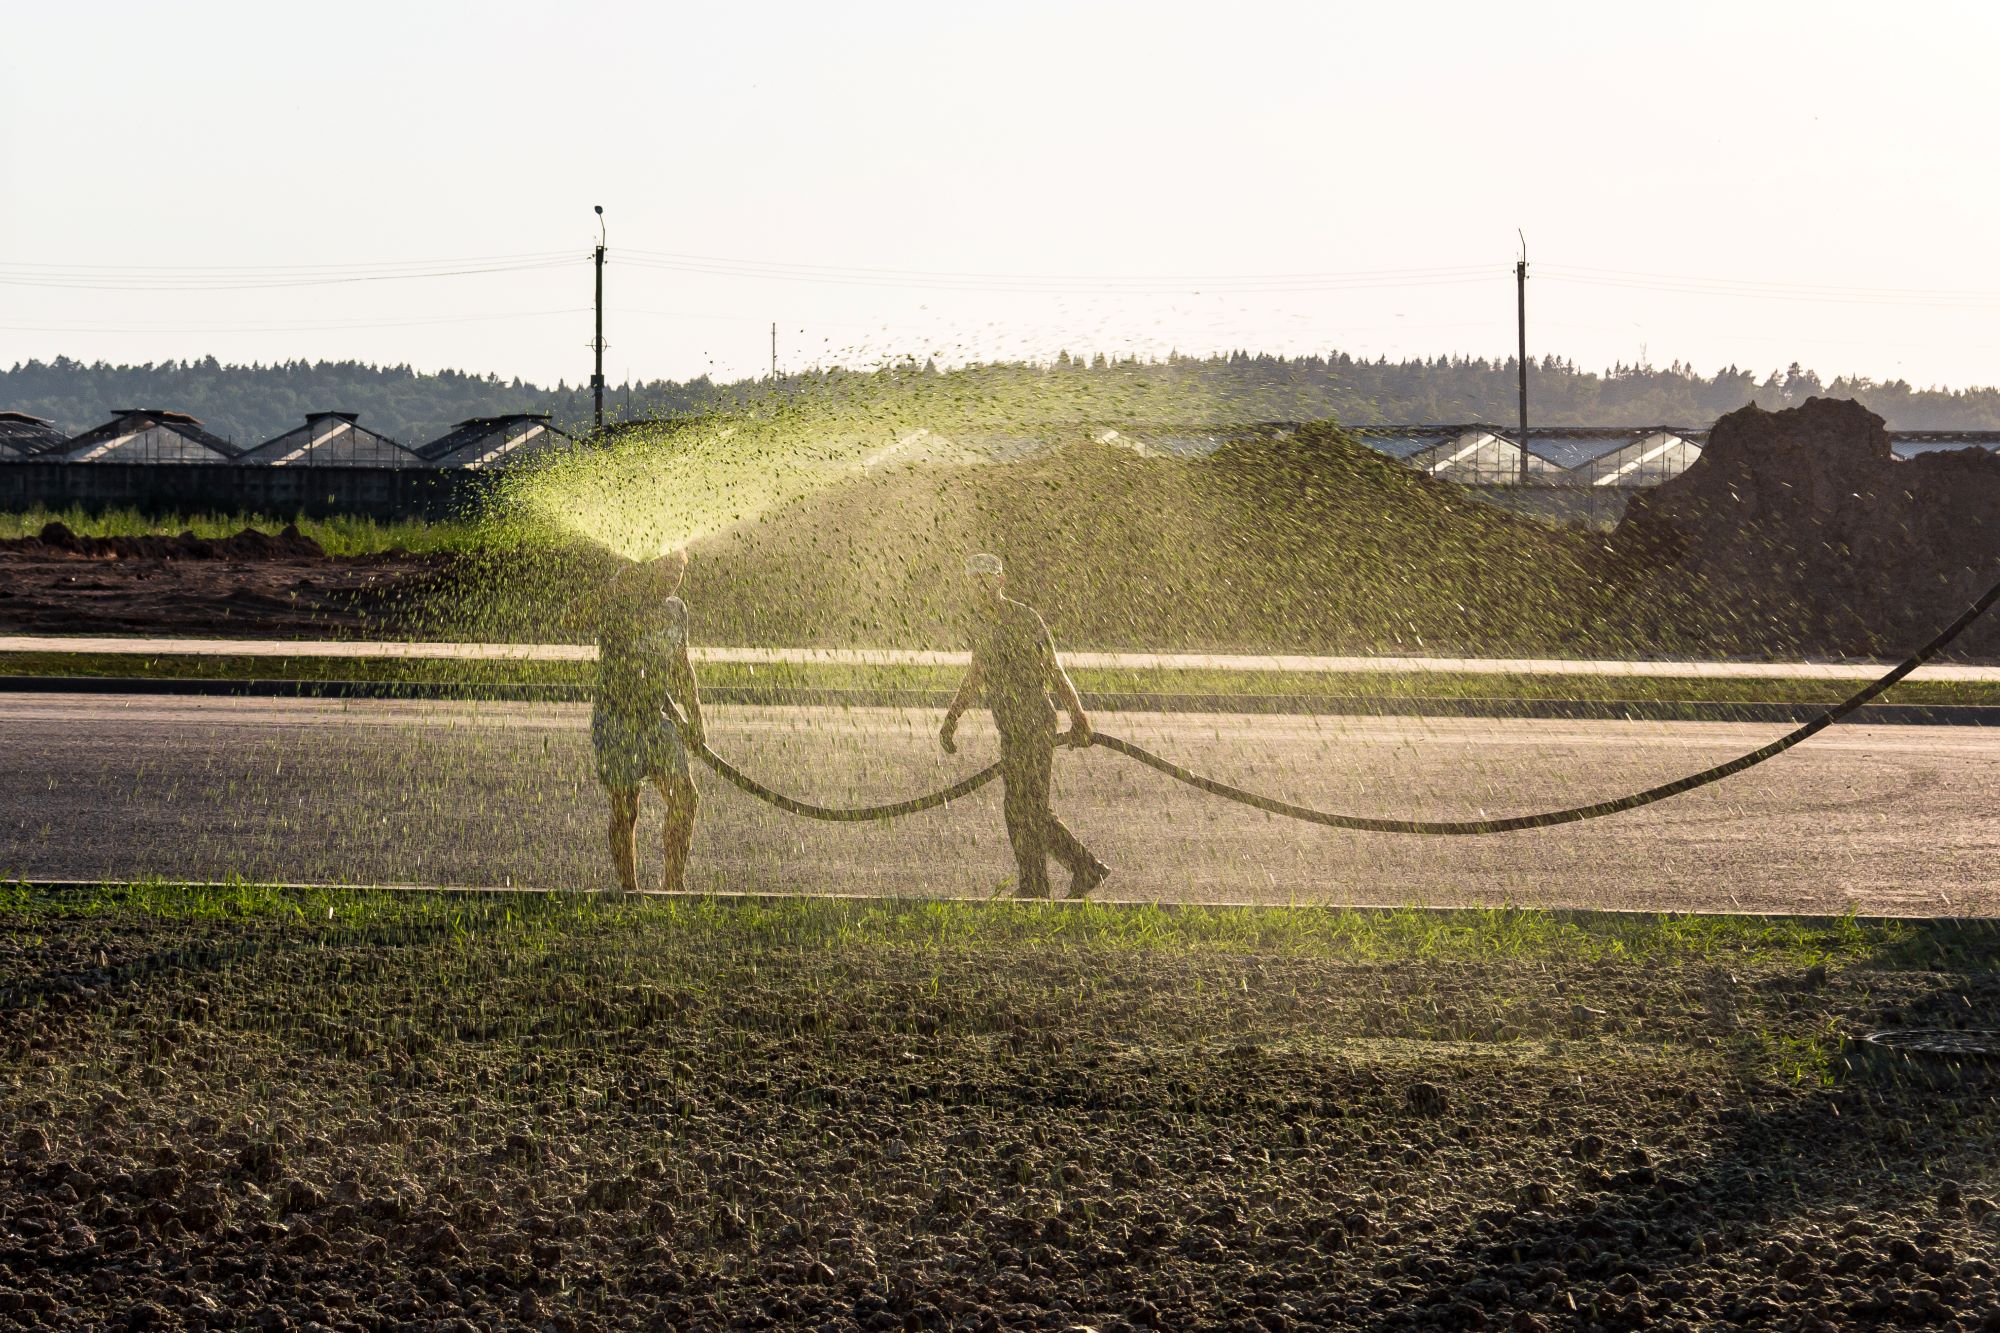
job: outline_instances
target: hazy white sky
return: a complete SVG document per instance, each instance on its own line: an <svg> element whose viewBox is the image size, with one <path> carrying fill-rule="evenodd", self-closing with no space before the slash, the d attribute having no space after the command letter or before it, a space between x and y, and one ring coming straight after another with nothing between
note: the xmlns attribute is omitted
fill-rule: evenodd
<svg viewBox="0 0 2000 1333"><path fill-rule="evenodd" d="M0 0L0 359L357 358L575 382L589 375L591 205L604 204L610 225L609 377L760 373L775 319L785 366L934 354L946 359L1233 348L1402 355L1512 353L1515 227L1530 245L1530 354L1767 370L1788 362L1925 383L1994 383L2000 296L1992 77L2000 8L1985 4L1234 4L889 4L135 3ZM498 267L508 270L378 282L379 272ZM555 267L455 262L487 256L555 256Z"/></svg>

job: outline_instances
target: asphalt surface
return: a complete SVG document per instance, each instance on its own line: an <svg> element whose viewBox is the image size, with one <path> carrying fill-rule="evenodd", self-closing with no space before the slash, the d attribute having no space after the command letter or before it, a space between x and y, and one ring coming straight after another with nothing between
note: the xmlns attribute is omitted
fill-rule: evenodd
<svg viewBox="0 0 2000 1333"><path fill-rule="evenodd" d="M1367 674L1544 675L1690 679L1873 680L1888 670L1893 661L1788 662L1379 656L1330 656L1202 653L1101 653L1064 651L1063 660L1073 669L1278 671L1311 674ZM0 635L0 653L78 653L152 656L440 660L595 661L595 645L300 639L248 639L114 636ZM886 649L700 647L691 652L697 663L941 667L966 666L970 657L964 652ZM1919 669L1911 678L1931 681L2000 682L2000 665L1934 663Z"/></svg>
<svg viewBox="0 0 2000 1333"><path fill-rule="evenodd" d="M602 818L582 705L0 695L0 877L42 879L167 877L566 888L605 887ZM1846 726L1738 777L1644 810L1582 825L1487 837L1445 839L1342 833L1281 820L1193 792L1103 750L1058 755L1057 808L1117 873L1097 896L1124 899L2000 915L1993 868L2000 848L2000 738L1984 728ZM1103 724L1140 744L1244 786L1355 813L1445 818L1518 813L1621 794L1716 762L1773 738L1777 725L1120 713ZM887 825L825 825L795 819L758 804L698 769L704 800L693 887L739 891L984 896L1005 888L1012 873L995 786L947 808ZM938 753L930 710L719 707L710 712L710 743L774 787L817 802L862 804L919 794L982 766L994 754L990 728L968 718L956 759Z"/></svg>

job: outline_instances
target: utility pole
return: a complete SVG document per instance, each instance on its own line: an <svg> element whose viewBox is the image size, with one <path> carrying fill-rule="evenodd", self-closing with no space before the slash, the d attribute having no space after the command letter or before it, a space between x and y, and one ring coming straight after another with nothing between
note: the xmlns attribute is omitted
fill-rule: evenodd
<svg viewBox="0 0 2000 1333"><path fill-rule="evenodd" d="M777 326L775 320L771 325L770 333L771 341L771 377L774 381L778 376Z"/></svg>
<svg viewBox="0 0 2000 1333"><path fill-rule="evenodd" d="M1521 238L1521 254L1516 266L1517 292L1518 370L1518 437L1519 461L1518 484L1525 487L1528 479L1528 406L1525 301L1525 288L1528 266L1524 234L1517 229L1517 233Z"/></svg>
<svg viewBox="0 0 2000 1333"><path fill-rule="evenodd" d="M594 251L595 269L595 309L594 370L592 381L595 429L601 432L604 424L604 392L603 357L605 349L603 326L604 307L603 302L604 269L608 234L605 229L602 205L597 205L594 210L600 222L600 244Z"/></svg>

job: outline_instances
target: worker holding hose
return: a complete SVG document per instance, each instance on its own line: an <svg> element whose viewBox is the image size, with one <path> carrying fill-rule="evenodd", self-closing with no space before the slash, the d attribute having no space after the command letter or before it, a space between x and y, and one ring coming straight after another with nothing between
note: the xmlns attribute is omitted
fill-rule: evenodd
<svg viewBox="0 0 2000 1333"><path fill-rule="evenodd" d="M1070 730L1061 738L1077 748L1091 745L1092 730L1077 691L1057 659L1049 631L1035 608L1005 596L1004 566L998 555L976 554L966 560L975 618L970 669L948 708L939 738L945 752L956 753L955 733L959 717L983 692L1000 736L1005 821L1019 869L1016 897L1050 898L1047 861L1052 856L1071 871L1070 897L1083 897L1109 875L1110 869L1089 852L1052 811L1050 794L1057 719L1048 694L1052 688L1070 719Z"/></svg>
<svg viewBox="0 0 2000 1333"><path fill-rule="evenodd" d="M626 893L639 892L636 837L641 791L650 781L666 804L661 890L683 892L699 800L689 772L688 747L704 744L698 687L688 655L688 609L678 594L689 562L685 551L675 551L657 560L621 566L605 594L597 616L600 682L590 724L598 776L610 799L609 844L619 884Z"/></svg>

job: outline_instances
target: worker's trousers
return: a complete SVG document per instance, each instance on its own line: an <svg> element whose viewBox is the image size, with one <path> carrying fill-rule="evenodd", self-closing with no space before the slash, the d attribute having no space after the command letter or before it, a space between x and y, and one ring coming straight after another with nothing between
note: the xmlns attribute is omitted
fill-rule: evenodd
<svg viewBox="0 0 2000 1333"><path fill-rule="evenodd" d="M1052 857L1073 872L1095 863L1095 858L1054 814L1051 803L1054 733L1037 730L1022 734L1001 736L1005 820L1019 870L1017 897L1050 897L1047 862Z"/></svg>

